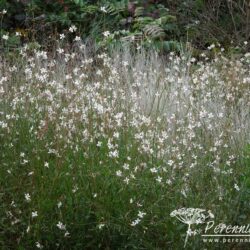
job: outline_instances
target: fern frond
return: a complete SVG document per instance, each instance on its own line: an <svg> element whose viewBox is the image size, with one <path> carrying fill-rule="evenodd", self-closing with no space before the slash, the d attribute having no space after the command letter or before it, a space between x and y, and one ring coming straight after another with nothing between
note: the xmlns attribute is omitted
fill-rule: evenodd
<svg viewBox="0 0 250 250"><path fill-rule="evenodd" d="M151 17L137 17L136 19L135 17L135 22L137 22L143 24L147 24L151 23L153 23L151 22L155 20Z"/></svg>
<svg viewBox="0 0 250 250"><path fill-rule="evenodd" d="M165 15L155 20L154 23L158 24L159 25L163 25L169 23L175 22L176 21L176 17L171 15Z"/></svg>
<svg viewBox="0 0 250 250"><path fill-rule="evenodd" d="M138 32L139 33L132 34L125 36L120 39L121 41L126 43L131 42L139 42L143 40L143 34Z"/></svg>
<svg viewBox="0 0 250 250"><path fill-rule="evenodd" d="M105 6L107 13L111 15L116 15L121 12L124 12L125 11L127 7L124 2L119 2L115 4L112 4L110 3Z"/></svg>
<svg viewBox="0 0 250 250"><path fill-rule="evenodd" d="M139 16L143 16L144 14L144 8L142 7L137 7L135 10L134 16L139 17Z"/></svg>
<svg viewBox="0 0 250 250"><path fill-rule="evenodd" d="M151 25L146 25L143 30L146 36L147 36L153 39L162 38L166 37L165 36L165 32L163 28L156 24L149 24Z"/></svg>
<svg viewBox="0 0 250 250"><path fill-rule="evenodd" d="M81 8L82 12L90 14L94 14L95 13L99 10L98 6L94 5L87 5L89 6L84 6L86 7Z"/></svg>

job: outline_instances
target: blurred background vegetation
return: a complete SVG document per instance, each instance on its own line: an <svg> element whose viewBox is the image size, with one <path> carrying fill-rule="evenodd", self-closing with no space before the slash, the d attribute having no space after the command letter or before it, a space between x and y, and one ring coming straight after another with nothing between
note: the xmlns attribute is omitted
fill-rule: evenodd
<svg viewBox="0 0 250 250"><path fill-rule="evenodd" d="M134 1L124 0L119 1L111 0L0 0L0 31L1 39L4 35L8 35L8 40L2 41L0 46L3 48L7 42L9 47L16 47L25 42L37 42L45 46L49 46L58 38L61 33L69 33L67 38L72 41L76 35L81 37L82 40L94 42L100 47L122 43L137 44L149 47L154 47L165 51L176 50L180 50L183 44L189 44L193 48L199 52L205 50L210 44L221 44L226 50L241 44L245 41L250 40L250 1L246 0L141 0ZM73 25L77 26L77 31L72 34L67 30ZM244 49L250 48L245 46Z"/></svg>

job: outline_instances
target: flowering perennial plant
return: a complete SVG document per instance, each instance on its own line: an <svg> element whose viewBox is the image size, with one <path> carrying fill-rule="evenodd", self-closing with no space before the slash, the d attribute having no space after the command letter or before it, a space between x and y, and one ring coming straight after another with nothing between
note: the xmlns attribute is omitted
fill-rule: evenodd
<svg viewBox="0 0 250 250"><path fill-rule="evenodd" d="M1 234L1 244L10 248L37 246L46 249L69 249L76 244L81 248L134 248L168 248L168 242L174 242L170 229L172 222L169 213L181 205L200 207L214 211L218 219L226 219L236 212L241 213L244 209L240 200L246 187L248 158L245 154L250 138L250 58L247 54L241 58L229 59L219 54L213 61L205 57L198 62L187 55L170 54L164 61L157 53L138 50L134 53L127 50L114 52L110 55L103 53L91 57L86 46L80 46L81 40L77 37L74 49L58 47L54 55L42 50L32 50L25 45L13 61L4 57L0 58L0 168ZM170 214L190 226L204 221L208 217L203 209L181 209ZM222 211L216 210L219 203L223 207ZM73 25L69 31L73 33L77 30ZM182 247L176 242L176 250ZM176 227L175 234L180 235Z"/></svg>

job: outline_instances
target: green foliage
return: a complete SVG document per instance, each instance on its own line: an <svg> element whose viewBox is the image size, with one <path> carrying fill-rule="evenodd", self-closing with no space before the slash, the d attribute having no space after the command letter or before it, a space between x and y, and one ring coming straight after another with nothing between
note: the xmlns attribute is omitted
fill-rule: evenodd
<svg viewBox="0 0 250 250"><path fill-rule="evenodd" d="M23 28L29 33L29 37L34 37L39 40L43 40L44 33L48 36L57 32L64 32L63 30L68 29L71 24L77 25L82 38L89 38L95 40L101 45L110 45L110 43L122 42L130 40L135 44L142 44L151 40L155 42L162 41L168 41L171 37L171 32L174 32L177 26L174 25L176 18L174 15L170 15L168 10L162 4L145 4L144 1L131 2L125 1L105 1L101 2L97 1L70 0L58 1L47 1L46 4L43 1L37 0L32 1L20 1L17 14L14 10L15 4L2 3L2 8L4 7L8 9L9 16L6 20L11 17L15 19L21 18L24 21L17 24L13 23L9 26L5 25L5 29L13 33L16 28ZM103 41L103 32L108 31L113 35ZM137 36L137 40L132 38ZM44 32L36 32L38 30Z"/></svg>
<svg viewBox="0 0 250 250"><path fill-rule="evenodd" d="M12 1L2 0L0 3L0 10L5 9L9 12L5 16L1 18L1 28L10 34L15 32L16 28L25 30L27 35L20 40L24 41L31 40L45 41L44 36L49 37L54 37L60 33L64 32L72 25L78 26L78 33L83 39L87 38L95 41L101 45L112 45L109 43L114 43L126 41L133 41L132 44L157 43L162 42L161 47L168 48L170 47L163 44L169 44L170 41L180 42L191 42L195 48L201 49L205 49L212 43L217 42L230 49L232 40L237 44L250 39L250 9L244 0L236 1L195 0L146 1L142 0L134 1L123 0L117 1L111 0L101 1L95 0L91 1L87 0L57 0L53 1L49 0L44 1L40 0L28 0ZM103 32L108 31L115 36L110 37L104 41Z"/></svg>

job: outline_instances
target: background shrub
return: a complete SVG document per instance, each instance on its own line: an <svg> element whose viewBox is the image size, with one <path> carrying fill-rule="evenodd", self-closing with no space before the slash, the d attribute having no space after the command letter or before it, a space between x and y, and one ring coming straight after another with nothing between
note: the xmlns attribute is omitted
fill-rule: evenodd
<svg viewBox="0 0 250 250"><path fill-rule="evenodd" d="M220 0L192 0L182 1L178 0L162 1L153 0L149 1L142 0L134 1L123 0L119 1L106 0L102 1L74 0L58 0L54 1L48 0L44 1L38 0L14 0L10 1L2 0L0 4L0 9L7 9L7 14L1 17L1 36L5 32L13 33L19 30L22 35L20 41L14 43L14 45L22 41L26 41L35 40L47 45L60 33L69 28L73 24L77 26L79 35L84 39L89 39L97 42L102 46L113 44L119 42L131 42L166 50L180 50L180 43L190 42L195 49L204 50L212 43L219 43L228 49L232 44L238 44L249 39L250 29L250 6L247 1L239 0L226 1ZM103 32L108 31L112 34L108 39L103 40Z"/></svg>

